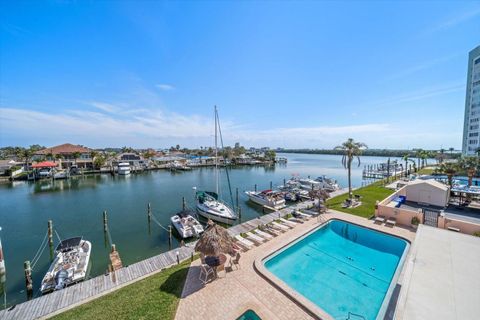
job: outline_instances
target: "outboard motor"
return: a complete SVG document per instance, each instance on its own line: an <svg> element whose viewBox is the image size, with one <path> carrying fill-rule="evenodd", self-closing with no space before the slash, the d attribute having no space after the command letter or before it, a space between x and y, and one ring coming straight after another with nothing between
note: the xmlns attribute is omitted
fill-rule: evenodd
<svg viewBox="0 0 480 320"><path fill-rule="evenodd" d="M55 290L60 290L66 287L67 286L68 272L65 270L63 269L56 273L55 278L55 284L56 282Z"/></svg>

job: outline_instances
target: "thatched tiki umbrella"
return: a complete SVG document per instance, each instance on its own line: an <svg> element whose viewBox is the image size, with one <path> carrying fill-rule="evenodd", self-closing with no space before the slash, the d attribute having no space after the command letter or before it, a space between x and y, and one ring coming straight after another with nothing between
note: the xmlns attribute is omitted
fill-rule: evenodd
<svg viewBox="0 0 480 320"><path fill-rule="evenodd" d="M220 226L209 220L207 228L203 233L197 243L196 242L195 250L204 254L208 256L215 256L221 253L228 253L233 251L234 241L233 239L226 229Z"/></svg>

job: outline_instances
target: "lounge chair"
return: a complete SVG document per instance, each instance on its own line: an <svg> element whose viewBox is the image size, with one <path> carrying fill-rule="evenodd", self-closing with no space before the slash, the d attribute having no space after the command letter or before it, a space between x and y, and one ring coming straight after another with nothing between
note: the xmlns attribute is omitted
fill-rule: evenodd
<svg viewBox="0 0 480 320"><path fill-rule="evenodd" d="M381 224L382 223L384 223L386 219L385 216L381 216L382 215L375 217L375 218L374 222L377 223L377 222Z"/></svg>
<svg viewBox="0 0 480 320"><path fill-rule="evenodd" d="M275 222L271 222L272 228L283 231L284 232L289 230L290 228L285 225Z"/></svg>
<svg viewBox="0 0 480 320"><path fill-rule="evenodd" d="M391 217L387 219L385 223L385 225L391 225L393 228L396 224L396 218Z"/></svg>
<svg viewBox="0 0 480 320"><path fill-rule="evenodd" d="M252 240L250 241L254 242L258 244L261 244L266 241L265 239L251 232L247 232L246 235L248 240Z"/></svg>
<svg viewBox="0 0 480 320"><path fill-rule="evenodd" d="M280 222L292 228L294 228L297 224L296 222L290 221L283 218L278 219L280 220Z"/></svg>
<svg viewBox="0 0 480 320"><path fill-rule="evenodd" d="M201 269L201 273L200 271L199 279L202 283L206 284L210 275L215 275L215 271L213 268L206 264L203 263L200 265Z"/></svg>
<svg viewBox="0 0 480 320"><path fill-rule="evenodd" d="M267 241L272 239L274 237L270 234L262 231L262 230L257 229L253 231L259 236L267 240Z"/></svg>
<svg viewBox="0 0 480 320"><path fill-rule="evenodd" d="M254 243L244 238L240 235L236 235L235 238L237 241L237 243L247 249L250 249L254 247L255 246Z"/></svg>
<svg viewBox="0 0 480 320"><path fill-rule="evenodd" d="M295 215L297 215L303 219L307 220L311 218L313 216L300 212L301 211L297 211L296 210Z"/></svg>
<svg viewBox="0 0 480 320"><path fill-rule="evenodd" d="M263 231L267 232L272 235L275 236L277 236L281 234L282 233L281 231L270 226L265 226L263 229Z"/></svg>
<svg viewBox="0 0 480 320"><path fill-rule="evenodd" d="M312 216L316 216L320 214L318 213L320 212L312 210L308 209L305 209L301 211L305 214L307 214Z"/></svg>

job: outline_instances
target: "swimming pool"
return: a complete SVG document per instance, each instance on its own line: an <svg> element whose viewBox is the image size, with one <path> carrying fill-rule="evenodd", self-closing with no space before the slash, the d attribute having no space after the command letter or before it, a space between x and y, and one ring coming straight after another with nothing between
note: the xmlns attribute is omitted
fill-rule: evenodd
<svg viewBox="0 0 480 320"><path fill-rule="evenodd" d="M393 289L400 270L409 245L405 240L340 220L332 220L325 225L315 230L264 260L265 268L290 287L322 309L336 319L346 319L350 313L367 319L383 318Z"/></svg>

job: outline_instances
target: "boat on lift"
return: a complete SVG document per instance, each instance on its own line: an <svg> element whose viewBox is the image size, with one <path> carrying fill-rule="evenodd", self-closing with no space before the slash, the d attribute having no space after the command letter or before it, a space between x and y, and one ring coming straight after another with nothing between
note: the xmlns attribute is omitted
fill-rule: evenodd
<svg viewBox="0 0 480 320"><path fill-rule="evenodd" d="M118 174L121 175L129 175L131 172L131 168L129 163L125 162L122 162L118 164Z"/></svg>

